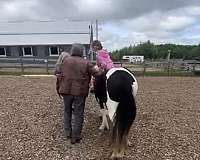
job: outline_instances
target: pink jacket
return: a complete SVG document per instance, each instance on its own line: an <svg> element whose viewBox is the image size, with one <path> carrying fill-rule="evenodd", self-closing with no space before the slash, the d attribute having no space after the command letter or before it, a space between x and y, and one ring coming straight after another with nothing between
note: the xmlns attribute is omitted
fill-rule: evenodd
<svg viewBox="0 0 200 160"><path fill-rule="evenodd" d="M97 66L102 67L100 68L108 70L114 67L114 65L110 57L108 52L107 51L102 49L102 50L97 51L96 62Z"/></svg>

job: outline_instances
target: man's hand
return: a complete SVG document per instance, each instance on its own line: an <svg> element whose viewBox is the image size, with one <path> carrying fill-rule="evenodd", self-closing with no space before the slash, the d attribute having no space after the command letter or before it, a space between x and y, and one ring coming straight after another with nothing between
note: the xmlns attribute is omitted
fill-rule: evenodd
<svg viewBox="0 0 200 160"><path fill-rule="evenodd" d="M56 90L59 97L62 99L62 97L60 93L59 92L59 79L57 78L56 86Z"/></svg>
<svg viewBox="0 0 200 160"><path fill-rule="evenodd" d="M62 99L62 96L58 91L57 89L57 93L60 99Z"/></svg>

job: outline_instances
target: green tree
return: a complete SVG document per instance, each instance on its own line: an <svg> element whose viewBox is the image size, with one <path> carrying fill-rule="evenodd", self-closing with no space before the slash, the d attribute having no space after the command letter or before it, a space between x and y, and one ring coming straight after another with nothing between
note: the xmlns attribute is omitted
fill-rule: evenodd
<svg viewBox="0 0 200 160"><path fill-rule="evenodd" d="M170 58L181 59L179 58L190 59L194 59L199 57L200 59L200 44L198 45L185 45L167 44L163 44L155 45L149 41L143 43L141 43L135 46L136 45L130 45L129 47L125 47L119 50L113 51L111 54L111 58L112 56L113 60L117 61L121 60L124 55L142 55L146 58L144 59L166 59L166 58L168 54L168 50L172 51L171 52L171 54Z"/></svg>

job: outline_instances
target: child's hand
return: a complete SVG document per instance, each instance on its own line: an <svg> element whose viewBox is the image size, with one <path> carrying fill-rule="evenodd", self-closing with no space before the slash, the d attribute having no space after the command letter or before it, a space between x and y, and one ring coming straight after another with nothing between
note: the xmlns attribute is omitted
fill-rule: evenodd
<svg viewBox="0 0 200 160"><path fill-rule="evenodd" d="M104 69L103 69L100 67L99 66L97 73L97 75L100 75L104 73Z"/></svg>
<svg viewBox="0 0 200 160"><path fill-rule="evenodd" d="M95 64L94 69L98 71L99 67L96 65Z"/></svg>

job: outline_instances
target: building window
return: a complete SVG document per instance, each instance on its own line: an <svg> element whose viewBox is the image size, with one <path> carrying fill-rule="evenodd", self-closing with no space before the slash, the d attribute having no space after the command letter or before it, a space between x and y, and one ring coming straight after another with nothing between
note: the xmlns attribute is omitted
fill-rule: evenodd
<svg viewBox="0 0 200 160"><path fill-rule="evenodd" d="M58 56L59 54L59 47L58 47L52 46L54 47L49 47L49 52L50 54L48 55L53 56Z"/></svg>
<svg viewBox="0 0 200 160"><path fill-rule="evenodd" d="M33 52L32 47L23 47L23 56L33 56Z"/></svg>
<svg viewBox="0 0 200 160"><path fill-rule="evenodd" d="M3 47L1 47L0 50L0 56L6 56L6 49Z"/></svg>

